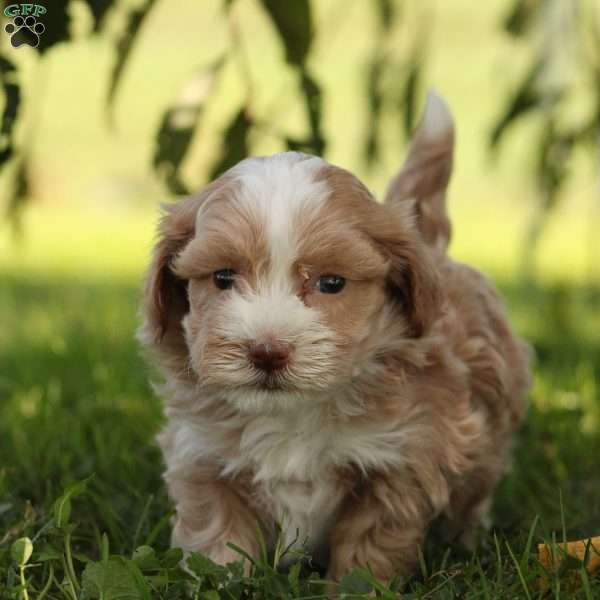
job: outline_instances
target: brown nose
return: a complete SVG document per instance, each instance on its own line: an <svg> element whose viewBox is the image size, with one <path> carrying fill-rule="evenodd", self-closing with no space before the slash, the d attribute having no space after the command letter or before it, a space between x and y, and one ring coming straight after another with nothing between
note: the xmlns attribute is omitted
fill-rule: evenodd
<svg viewBox="0 0 600 600"><path fill-rule="evenodd" d="M270 372L284 368L288 364L291 348L289 344L278 342L266 342L264 343L256 343L251 345L249 351L249 357L253 364L259 369Z"/></svg>

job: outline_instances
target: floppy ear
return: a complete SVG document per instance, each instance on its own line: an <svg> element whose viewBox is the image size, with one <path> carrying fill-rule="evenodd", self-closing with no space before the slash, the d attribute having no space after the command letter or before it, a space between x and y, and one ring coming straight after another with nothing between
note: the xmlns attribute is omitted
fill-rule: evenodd
<svg viewBox="0 0 600 600"><path fill-rule="evenodd" d="M451 234L451 225L446 213L445 196L452 170L454 139L454 126L452 116L448 107L444 100L431 90L428 95L423 117L414 134L407 158L401 170L391 181L384 202L388 204L403 203L410 199L415 201L415 211L417 218L417 226L424 240L430 245L443 251L447 248Z"/></svg>
<svg viewBox="0 0 600 600"><path fill-rule="evenodd" d="M161 343L170 331L178 328L182 318L188 311L188 304L186 282L176 277L171 268L172 261L194 235L196 214L199 206L199 198L190 197L175 204L164 206L165 213L159 225L159 239L154 248L152 260L147 275L144 296L145 326L146 333L154 343Z"/></svg>
<svg viewBox="0 0 600 600"><path fill-rule="evenodd" d="M371 225L370 236L390 261L390 269L388 275L388 286L393 297L401 306L403 312L408 320L411 336L419 337L426 333L440 312L442 299L439 275L434 263L431 251L424 243L414 224L415 216L410 202L401 205L390 207L380 205L381 215Z"/></svg>
<svg viewBox="0 0 600 600"><path fill-rule="evenodd" d="M202 206L222 184L222 179L212 183L199 194L164 207L165 212L159 226L159 239L154 248L151 263L146 276L143 303L144 322L140 332L140 340L147 345L157 347L172 355L187 353L182 326L182 319L189 311L187 282L176 275L172 268L172 262L194 236L198 211Z"/></svg>

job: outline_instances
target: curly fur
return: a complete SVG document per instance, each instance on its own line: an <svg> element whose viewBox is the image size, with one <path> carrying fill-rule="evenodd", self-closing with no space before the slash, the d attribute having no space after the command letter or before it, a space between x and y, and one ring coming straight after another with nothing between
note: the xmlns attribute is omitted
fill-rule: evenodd
<svg viewBox="0 0 600 600"><path fill-rule="evenodd" d="M369 566L382 580L411 569L432 520L443 516L450 536L469 542L486 517L493 491L506 468L512 434L523 419L528 381L528 347L510 331L500 297L480 273L447 257L450 228L443 201L452 163L453 124L444 101L432 94L403 169L393 180L383 205L353 175L318 158L291 152L243 161L198 194L166 208L146 285L141 341L152 350L166 381L158 388L165 402L166 425L159 438L166 464L165 478L177 510L172 543L189 551L200 550L221 563L236 558L225 544L232 541L252 554L258 553L258 530L271 542L280 524L287 543L299 536L317 556L329 557L329 577L338 578L356 566ZM294 349L288 366L268 379L248 359L249 343L276 339ZM321 274L343 275L347 282L340 294L322 294L314 284ZM226 268L236 270L234 288L220 291L212 281L212 272Z"/></svg>

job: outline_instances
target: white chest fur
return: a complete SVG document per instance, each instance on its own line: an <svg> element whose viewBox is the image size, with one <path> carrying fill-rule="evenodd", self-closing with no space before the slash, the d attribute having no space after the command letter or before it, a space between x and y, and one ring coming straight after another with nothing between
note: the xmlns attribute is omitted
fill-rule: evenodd
<svg viewBox="0 0 600 600"><path fill-rule="evenodd" d="M245 417L239 436L231 437L232 423L217 425L203 422L192 423L188 420L176 422L175 451L182 459L212 458L221 461L223 475L233 476L244 469L254 473L254 484L265 497L273 513L270 517L282 526L283 543L287 545L297 538L299 544L306 541L313 550L327 533L344 493L334 477L336 468L354 466L365 473L401 464L403 457L402 447L409 432L392 424L365 426L364 422L359 427L350 420L325 418L321 412L309 410L292 414Z"/></svg>

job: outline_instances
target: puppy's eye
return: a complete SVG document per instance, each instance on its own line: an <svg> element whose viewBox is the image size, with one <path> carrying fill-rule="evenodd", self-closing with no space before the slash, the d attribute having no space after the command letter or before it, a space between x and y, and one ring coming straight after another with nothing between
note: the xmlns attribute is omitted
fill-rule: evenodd
<svg viewBox="0 0 600 600"><path fill-rule="evenodd" d="M224 290L231 288L233 286L235 279L235 271L231 269L224 269L213 272L213 280L217 288Z"/></svg>
<svg viewBox="0 0 600 600"><path fill-rule="evenodd" d="M321 275L317 281L316 288L322 293L330 294L334 294L338 293L342 290L345 285L346 281L343 277L336 275Z"/></svg>

